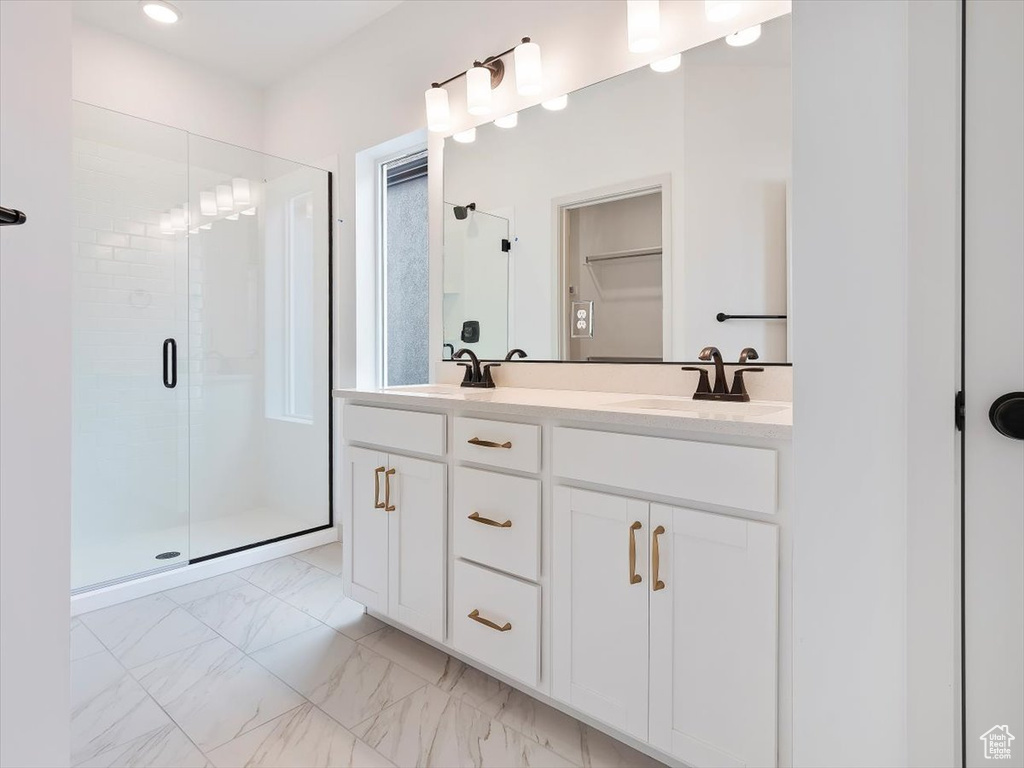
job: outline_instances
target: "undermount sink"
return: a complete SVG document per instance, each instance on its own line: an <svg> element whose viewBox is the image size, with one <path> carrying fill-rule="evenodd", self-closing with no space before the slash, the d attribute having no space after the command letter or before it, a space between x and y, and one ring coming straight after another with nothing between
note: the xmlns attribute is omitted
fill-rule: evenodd
<svg viewBox="0 0 1024 768"><path fill-rule="evenodd" d="M788 406L753 403L712 401L674 400L652 398L627 401L615 402L616 407L649 410L658 410L677 411L712 415L757 417L783 411Z"/></svg>

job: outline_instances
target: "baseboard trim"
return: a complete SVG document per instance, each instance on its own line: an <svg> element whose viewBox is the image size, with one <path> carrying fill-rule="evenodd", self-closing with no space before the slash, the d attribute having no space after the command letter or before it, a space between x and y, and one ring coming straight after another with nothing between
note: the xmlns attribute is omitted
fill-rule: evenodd
<svg viewBox="0 0 1024 768"><path fill-rule="evenodd" d="M340 528L333 527L208 560L141 577L137 579L71 596L71 615L74 616L188 584L336 541L340 539Z"/></svg>

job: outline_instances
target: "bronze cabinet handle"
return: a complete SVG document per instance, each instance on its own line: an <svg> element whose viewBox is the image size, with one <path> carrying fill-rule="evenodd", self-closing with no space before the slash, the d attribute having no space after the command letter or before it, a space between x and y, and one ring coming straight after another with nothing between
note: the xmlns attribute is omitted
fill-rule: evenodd
<svg viewBox="0 0 1024 768"><path fill-rule="evenodd" d="M384 472L386 468L382 465L374 470L374 486L375 490L374 501L374 509L385 509L385 503L380 502L380 473Z"/></svg>
<svg viewBox="0 0 1024 768"><path fill-rule="evenodd" d="M482 447L494 448L512 449L512 444L510 440L503 443L499 443L474 437L466 441L470 444Z"/></svg>
<svg viewBox="0 0 1024 768"><path fill-rule="evenodd" d="M390 468L385 473L385 499L383 508L384 508L386 512L390 512L395 511L396 507L390 503L390 480L391 476L395 475L396 471L394 468Z"/></svg>
<svg viewBox="0 0 1024 768"><path fill-rule="evenodd" d="M636 572L636 547L635 532L642 527L640 521L634 521L629 528L629 584L635 584L640 583L642 579L641 575Z"/></svg>
<svg viewBox="0 0 1024 768"><path fill-rule="evenodd" d="M502 523L498 522L495 520L480 516L479 512L474 512L467 517L470 520L490 526L502 528L512 528L512 520L507 520Z"/></svg>
<svg viewBox="0 0 1024 768"><path fill-rule="evenodd" d="M654 530L652 534L652 580L653 582L652 591L658 591L665 588L665 583L659 579L660 561L660 550L658 537L666 532L665 528L659 524Z"/></svg>
<svg viewBox="0 0 1024 768"><path fill-rule="evenodd" d="M494 622L479 615L479 610L475 609L468 614L468 618L469 618L483 625L500 632L506 632L512 629L511 623L507 622L504 625L500 626Z"/></svg>

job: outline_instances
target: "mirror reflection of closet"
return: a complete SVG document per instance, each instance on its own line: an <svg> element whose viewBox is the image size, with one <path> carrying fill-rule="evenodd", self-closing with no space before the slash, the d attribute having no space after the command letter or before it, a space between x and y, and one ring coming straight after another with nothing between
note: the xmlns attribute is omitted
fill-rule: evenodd
<svg viewBox="0 0 1024 768"><path fill-rule="evenodd" d="M662 193L656 189L584 204L564 210L562 243L565 274L563 304L566 320L565 359L573 361L633 362L660 362L663 358L662 305L663 301L662 258Z"/></svg>

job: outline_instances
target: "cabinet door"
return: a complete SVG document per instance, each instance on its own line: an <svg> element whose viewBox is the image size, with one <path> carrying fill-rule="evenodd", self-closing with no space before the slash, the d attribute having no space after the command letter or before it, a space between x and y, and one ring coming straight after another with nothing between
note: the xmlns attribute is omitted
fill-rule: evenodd
<svg viewBox="0 0 1024 768"><path fill-rule="evenodd" d="M776 758L778 547L776 526L702 512L651 504L651 546L650 743L693 766L775 766Z"/></svg>
<svg viewBox="0 0 1024 768"><path fill-rule="evenodd" d="M648 735L648 503L616 496L560 487L555 489L552 552L552 671L554 697L642 740Z"/></svg>
<svg viewBox="0 0 1024 768"><path fill-rule="evenodd" d="M344 563L343 575L348 596L376 611L386 612L388 607L388 517L386 512L376 504L384 499L384 472L387 462L387 454L349 446L346 451L346 481L348 497L348 528L343 531Z"/></svg>
<svg viewBox="0 0 1024 768"><path fill-rule="evenodd" d="M394 455L389 455L389 469L395 472L388 477L390 488L389 500L395 509L389 513L389 598L388 615L411 628L437 640L443 640L445 607L445 522L447 505L446 488L447 465L440 463Z"/></svg>

